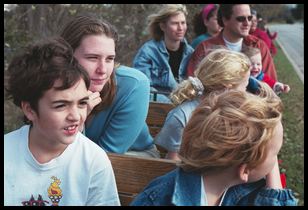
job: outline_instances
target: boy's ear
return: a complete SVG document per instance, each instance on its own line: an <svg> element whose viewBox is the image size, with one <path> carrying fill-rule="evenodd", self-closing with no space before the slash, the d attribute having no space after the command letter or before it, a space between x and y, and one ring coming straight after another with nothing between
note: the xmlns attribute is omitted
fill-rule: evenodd
<svg viewBox="0 0 308 210"><path fill-rule="evenodd" d="M247 164L242 164L241 166L240 164L238 171L238 175L240 179L243 183L247 183L248 181L249 176L250 172L250 169L248 169Z"/></svg>
<svg viewBox="0 0 308 210"><path fill-rule="evenodd" d="M24 114L28 119L28 120L32 121L34 120L36 115L35 111L31 108L31 106L29 102L22 101L21 104L21 108Z"/></svg>

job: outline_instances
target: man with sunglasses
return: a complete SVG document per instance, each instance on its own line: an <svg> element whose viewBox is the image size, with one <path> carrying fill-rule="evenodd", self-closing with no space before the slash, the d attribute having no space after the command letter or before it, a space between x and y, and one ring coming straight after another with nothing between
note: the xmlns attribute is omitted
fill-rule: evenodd
<svg viewBox="0 0 308 210"><path fill-rule="evenodd" d="M224 46L231 50L237 51L241 51L246 46L252 47L260 49L262 57L262 64L264 68L264 72L272 78L277 80L276 70L274 64L272 57L268 48L264 42L256 37L249 34L251 23L252 17L250 8L249 4L221 4L218 11L218 23L223 29L219 34L199 44L192 55L189 62L187 69L187 76L194 76L194 71L199 63L210 51L214 49L218 46Z"/></svg>

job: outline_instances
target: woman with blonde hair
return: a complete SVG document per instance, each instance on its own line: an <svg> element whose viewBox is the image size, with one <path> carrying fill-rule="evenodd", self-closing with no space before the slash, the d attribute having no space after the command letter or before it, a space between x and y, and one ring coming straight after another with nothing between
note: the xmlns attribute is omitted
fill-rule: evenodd
<svg viewBox="0 0 308 210"><path fill-rule="evenodd" d="M158 94L157 100L163 102L170 102L167 96L176 86L178 82L185 78L186 72L186 67L193 49L188 43L185 38L185 36L187 29L186 17L188 13L185 6L181 4L165 4L157 13L153 14L148 17L149 23L148 28L152 39L146 42L138 51L133 61L133 67L134 67L144 73L149 79L153 91L163 92L163 94Z"/></svg>
<svg viewBox="0 0 308 210"><path fill-rule="evenodd" d="M178 168L152 181L133 201L132 205L166 205L199 206L280 206L297 205L297 200L290 189L283 189L279 180L279 174L277 156L283 142L283 128L281 122L282 102L267 85L260 84L261 88L266 94L256 95L244 91L234 90L225 91L221 93L211 93L200 104L193 113L183 133L183 141L179 153L181 161Z"/></svg>
<svg viewBox="0 0 308 210"><path fill-rule="evenodd" d="M195 72L195 77L190 77L186 80L182 81L178 86L171 94L171 100L177 107L170 111L166 119L164 126L154 139L155 143L168 151L166 158L178 160L177 154L180 147L183 129L187 123L191 115L192 111L196 108L200 101L200 100L213 91L220 91L228 89L237 89L245 92L247 86L250 72L250 61L247 56L241 53L221 48L222 49L216 49L203 59Z"/></svg>

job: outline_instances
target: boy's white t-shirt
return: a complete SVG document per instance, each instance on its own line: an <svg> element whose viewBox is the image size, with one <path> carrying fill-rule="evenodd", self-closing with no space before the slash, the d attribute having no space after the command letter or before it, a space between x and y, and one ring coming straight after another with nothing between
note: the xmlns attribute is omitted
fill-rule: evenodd
<svg viewBox="0 0 308 210"><path fill-rule="evenodd" d="M44 205L48 206L57 205L61 206L108 205L120 205L114 174L110 161L104 150L79 132L74 142L68 146L60 156L46 163L42 164L38 163L30 151L28 145L29 125L25 125L19 129L4 135L4 205Z"/></svg>

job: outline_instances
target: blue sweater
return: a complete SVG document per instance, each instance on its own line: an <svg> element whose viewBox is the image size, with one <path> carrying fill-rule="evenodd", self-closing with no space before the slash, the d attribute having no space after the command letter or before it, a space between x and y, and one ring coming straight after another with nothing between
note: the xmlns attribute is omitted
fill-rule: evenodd
<svg viewBox="0 0 308 210"><path fill-rule="evenodd" d="M150 87L149 79L141 72L132 68L124 66L120 66L116 71L116 78L117 90L115 98L111 106L97 114L86 127L85 133L88 138L95 142L107 152L124 153L130 150L135 150L140 151L152 148L154 144L146 123L146 119L148 111Z"/></svg>

